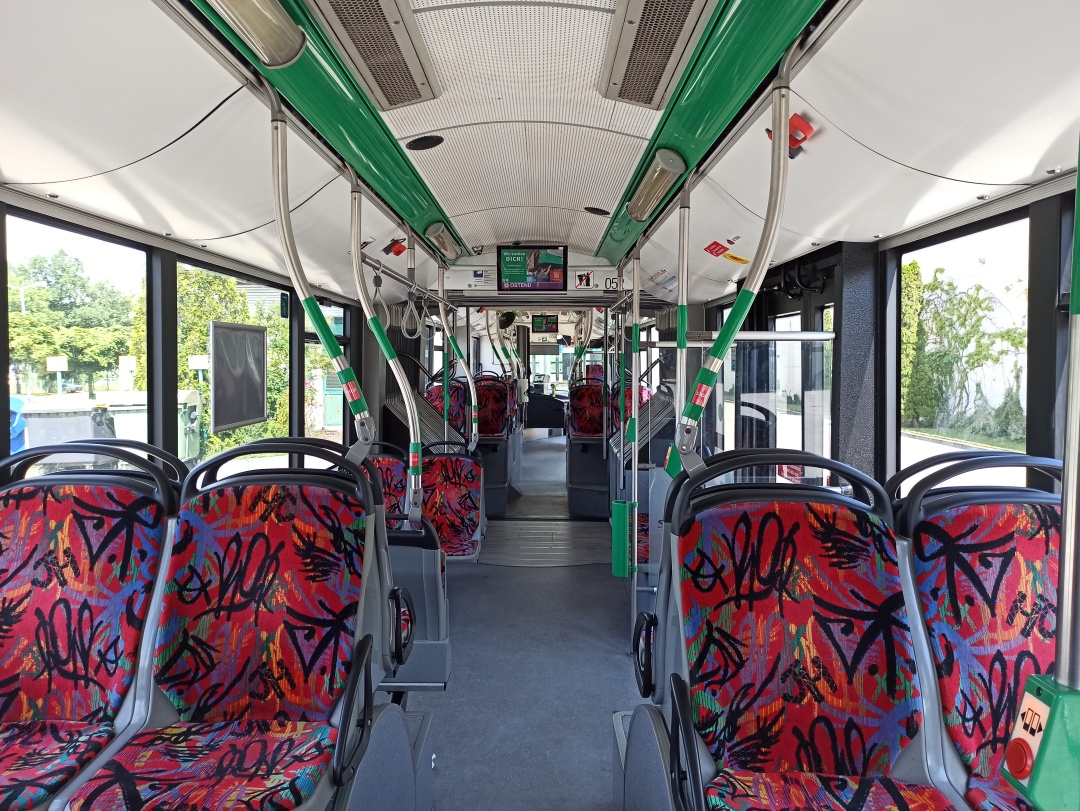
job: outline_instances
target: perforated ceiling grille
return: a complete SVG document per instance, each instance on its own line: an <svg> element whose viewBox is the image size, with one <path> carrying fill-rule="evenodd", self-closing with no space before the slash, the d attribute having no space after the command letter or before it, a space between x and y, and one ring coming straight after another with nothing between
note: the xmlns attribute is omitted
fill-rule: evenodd
<svg viewBox="0 0 1080 811"><path fill-rule="evenodd" d="M421 101L422 97L380 2L376 0L329 0L330 5L390 107Z"/></svg>
<svg viewBox="0 0 1080 811"><path fill-rule="evenodd" d="M618 94L619 99L645 105L653 105L657 91L695 0L646 0L636 26L634 42Z"/></svg>

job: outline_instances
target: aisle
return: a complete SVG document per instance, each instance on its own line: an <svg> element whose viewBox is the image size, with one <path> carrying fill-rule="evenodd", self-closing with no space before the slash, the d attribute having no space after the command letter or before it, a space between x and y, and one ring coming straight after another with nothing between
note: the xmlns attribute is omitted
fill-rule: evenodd
<svg viewBox="0 0 1080 811"><path fill-rule="evenodd" d="M537 519L542 520L569 519L566 485L566 436L559 436L530 439L531 432L526 432L521 485L522 496L510 502L504 515L498 518L513 519Z"/></svg>
<svg viewBox="0 0 1080 811"><path fill-rule="evenodd" d="M555 566L506 565L506 546L515 544L516 522L490 522L488 539L503 565L467 564L448 566L453 671L446 693L414 693L409 706L434 710L437 811L609 811L611 802L612 713L639 704L629 647L629 606L623 581L611 577L610 563ZM591 530L594 524L575 527L568 521L564 531Z"/></svg>

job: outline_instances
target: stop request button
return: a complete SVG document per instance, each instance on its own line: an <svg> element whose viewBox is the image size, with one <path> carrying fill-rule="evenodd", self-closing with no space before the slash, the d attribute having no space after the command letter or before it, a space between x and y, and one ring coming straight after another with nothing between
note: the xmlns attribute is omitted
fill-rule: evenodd
<svg viewBox="0 0 1080 811"><path fill-rule="evenodd" d="M1030 776L1034 763L1033 751L1027 741L1022 738L1014 738L1007 746L1005 754L1005 765L1009 772L1016 778L1020 780L1026 779Z"/></svg>

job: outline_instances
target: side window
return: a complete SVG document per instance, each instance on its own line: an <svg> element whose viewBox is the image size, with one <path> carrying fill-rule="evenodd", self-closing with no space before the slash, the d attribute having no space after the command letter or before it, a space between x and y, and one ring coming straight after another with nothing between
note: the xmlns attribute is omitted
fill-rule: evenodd
<svg viewBox="0 0 1080 811"><path fill-rule="evenodd" d="M903 254L901 262L900 365L900 465L907 466L933 455L961 448L990 448L1024 452L1026 448L1027 299L1028 277L1028 223L1025 219ZM993 470L973 474L968 484L1025 484L1024 471Z"/></svg>

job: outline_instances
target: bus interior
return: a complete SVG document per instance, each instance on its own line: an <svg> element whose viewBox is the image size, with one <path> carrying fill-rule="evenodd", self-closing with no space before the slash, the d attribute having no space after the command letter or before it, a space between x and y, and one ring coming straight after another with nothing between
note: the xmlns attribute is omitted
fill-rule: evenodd
<svg viewBox="0 0 1080 811"><path fill-rule="evenodd" d="M1076 188L1080 124L1080 4L1066 0L328 0L0 0L0 305L11 435L0 443L0 811L742 811L746 810L1080 811L1080 297Z"/></svg>

